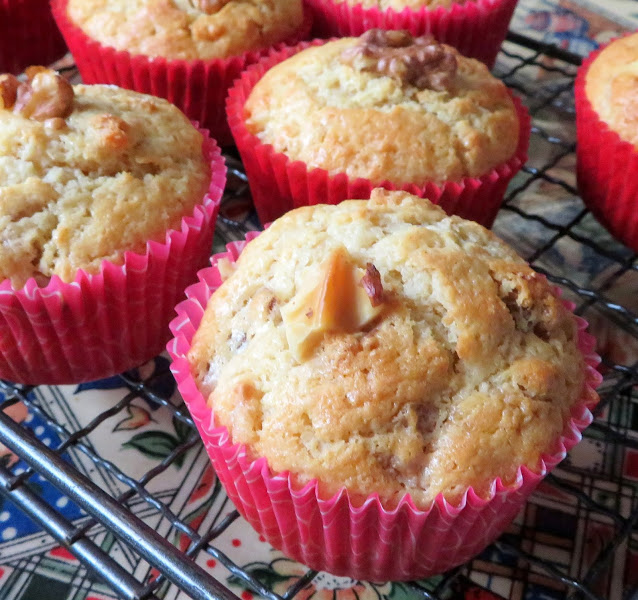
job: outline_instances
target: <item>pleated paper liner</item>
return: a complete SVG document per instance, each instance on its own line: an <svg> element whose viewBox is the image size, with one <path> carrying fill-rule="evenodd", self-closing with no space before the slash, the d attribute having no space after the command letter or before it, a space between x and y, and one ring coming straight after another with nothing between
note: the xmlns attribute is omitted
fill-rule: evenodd
<svg viewBox="0 0 638 600"><path fill-rule="evenodd" d="M415 36L431 33L437 40L455 47L464 55L480 60L491 68L506 36L517 0L469 0L463 3L454 3L448 8L444 7L412 9L408 8L398 11L391 9L365 8L360 4L351 6L343 2L337 2L330 0L306 0L308 6L312 8L314 15L313 33L319 37L331 37L358 36L371 28L392 29L405 29Z"/></svg>
<svg viewBox="0 0 638 600"><path fill-rule="evenodd" d="M234 262L247 242L238 242L228 245L228 252L212 257L212 267L198 273L199 283L186 290L188 299L177 307L177 316L170 325L175 337L167 346L173 361L171 369L204 443L217 474L227 493L243 517L273 546L294 559L312 568L355 579L376 581L417 579L439 573L465 562L480 552L503 531L523 506L527 498L544 476L555 467L581 438L581 431L593 421L591 410L599 400L595 390L602 379L596 369L600 359L594 354L594 338L585 332L586 322L578 317L579 345L586 359L585 383L581 399L575 405L562 433L551 453L542 455L535 471L522 465L513 484L507 486L498 478L492 481L487 497L481 497L470 487L458 505L450 504L441 493L427 510L418 509L408 495L394 508L386 508L376 493L354 504L345 488L332 497L321 497L316 479L302 486L296 484L290 473L271 473L265 458L253 458L244 445L234 444L227 429L216 425L211 411L193 379L187 358L194 334L200 323L208 300L223 281L216 266L221 256ZM574 305L565 303L571 311ZM247 241L256 235L248 234Z"/></svg>
<svg viewBox="0 0 638 600"><path fill-rule="evenodd" d="M590 66L605 46L590 55L583 63L578 72L575 84L575 96L577 135L577 169L578 189L586 205L603 225L616 237L638 253L638 152L632 143L624 140L604 122L600 118L592 106L585 92L585 79Z"/></svg>
<svg viewBox="0 0 638 600"><path fill-rule="evenodd" d="M176 105L190 118L199 122L210 131L211 135L222 146L233 143L226 121L224 104L228 89L236 78L247 66L256 62L270 51L270 47L223 59L197 60L168 59L134 54L103 45L92 39L70 20L67 14L67 0L52 0L53 14L72 54L84 82L89 84L98 83L112 84L125 88L165 98ZM287 43L294 44L308 37L312 23L310 10L306 10L303 24L297 33L271 48L283 48Z"/></svg>
<svg viewBox="0 0 638 600"><path fill-rule="evenodd" d="M15 290L8 279L0 283L0 378L27 384L53 384L76 383L107 377L139 365L161 352L170 337L169 322L174 316L174 307L184 296L184 289L196 280L196 272L205 265L210 255L215 222L226 177L226 170L219 149L203 130L205 135L203 151L211 166L211 180L207 194L191 213L182 219L180 228L167 231L164 241L149 241L144 253L126 252L122 264L104 261L98 274L89 274L80 269L73 282L64 283L55 275L45 287L39 287L32 277L23 288Z"/></svg>
<svg viewBox="0 0 638 600"><path fill-rule="evenodd" d="M321 203L336 204L347 198L368 198L375 187L382 187L391 190L404 190L420 197L426 197L449 213L473 220L487 227L491 226L501 205L509 182L527 160L531 121L527 111L518 98L512 96L520 124L518 148L510 159L480 177L467 177L459 181L450 181L439 184L432 182L420 185L388 181L376 182L361 178L350 178L344 173L332 175L324 169L307 167L305 163L289 159L285 154L278 152L269 144L262 143L257 136L248 131L245 121L244 105L253 88L269 68L308 47L323 44L326 40L316 40L274 52L246 70L230 89L227 101L228 122L245 168L255 206L262 223L270 222L293 208Z"/></svg>
<svg viewBox="0 0 638 600"><path fill-rule="evenodd" d="M52 16L48 0L0 0L0 73L7 72L17 74L23 71L25 67L32 65L47 65L62 57L66 52L66 45Z"/></svg>

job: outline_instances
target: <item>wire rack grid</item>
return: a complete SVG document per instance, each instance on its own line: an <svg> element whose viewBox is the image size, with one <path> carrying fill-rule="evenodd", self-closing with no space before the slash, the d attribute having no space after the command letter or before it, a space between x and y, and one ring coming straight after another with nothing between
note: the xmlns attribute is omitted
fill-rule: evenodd
<svg viewBox="0 0 638 600"><path fill-rule="evenodd" d="M168 375L166 364L144 380L135 372L120 375L130 393L83 426L68 427L51 412L39 389L1 382L2 410L22 401L30 412L55 430L60 442L47 446L4 413L0 411L0 440L26 464L19 474L7 464L0 464L0 494L18 507L80 561L73 576L80 579L79 589L88 589L96 581L123 599L145 600L165 597L168 589L178 589L194 600L238 598L225 584L214 579L198 560L203 554L224 565L235 582L270 600L293 600L318 574L309 570L283 591L236 564L231 554L219 548L216 542L240 517L228 502L203 529L186 522L171 508L170 499L152 492L154 483L164 477L169 468L201 445L191 419L180 401L162 394L158 382ZM563 288L565 296L577 303L577 312L592 321L623 332L628 347L637 350L627 362L603 355L604 380L596 419L584 437L605 446L605 452L617 455L638 449L638 439L624 417L638 402L631 392L638 383L638 303L622 296L638 279L638 257L606 234L580 202L575 185L573 82L579 57L511 32L493 72L521 95L534 118L529 162L512 183L494 230L513 244L533 266ZM599 600L609 596L615 583L607 576L621 549L632 543L638 521L638 498L618 468L608 479L621 491L602 501L594 492L582 464L571 457L545 481L544 488L570 498L577 511L586 511L588 518L604 522L611 532L592 559L562 568L544 554L542 544L523 544L524 517L476 560L429 581L404 584L409 594L429 600L466 597L467 589L480 590L490 583L480 572L507 573L515 588L518 580L537 580L563 598ZM185 432L180 444L141 477L131 477L123 466L104 460L89 441L90 434L112 417L122 414L140 397L171 412L175 424ZM254 217L237 220L231 210L222 210L216 233L217 246L243 237L247 230L259 227ZM228 154L230 182L223 206L231 208L244 200L249 192L239 160ZM81 508L77 519L66 518L39 490L36 479L45 478ZM108 492L76 468L80 460L98 467L118 484L119 493ZM145 566L133 573L108 551L108 540L115 541ZM154 514L170 523L171 536L161 534L141 518L142 514ZM580 272L571 268L569 257L575 255L592 267ZM638 598L638 587L629 584L616 597ZM33 568L25 558L19 568ZM177 548L173 542L176 534L182 542Z"/></svg>

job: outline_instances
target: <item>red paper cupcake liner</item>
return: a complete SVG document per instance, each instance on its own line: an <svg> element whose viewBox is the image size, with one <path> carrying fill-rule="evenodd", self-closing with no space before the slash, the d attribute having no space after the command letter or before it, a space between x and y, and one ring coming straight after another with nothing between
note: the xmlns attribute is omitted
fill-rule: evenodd
<svg viewBox="0 0 638 600"><path fill-rule="evenodd" d="M575 84L575 97L577 136L577 171L578 189L585 203L600 222L615 236L638 253L638 151L630 142L622 140L619 135L600 119L586 95L585 88L585 80L589 67L604 48L602 47L587 58L579 69Z"/></svg>
<svg viewBox="0 0 638 600"><path fill-rule="evenodd" d="M255 63L271 49L267 48L224 59L196 60L169 59L132 54L102 44L92 39L70 20L67 14L68 0L51 0L53 14L72 54L84 82L90 84L98 83L113 84L124 88L165 98L176 105L190 118L197 121L207 128L221 146L233 143L226 121L224 104L228 89L241 72L249 65ZM282 48L288 43L295 44L308 36L312 23L311 12L306 9L303 24L298 33L271 48Z"/></svg>
<svg viewBox="0 0 638 600"><path fill-rule="evenodd" d="M293 208L321 203L334 204L350 198L368 198L375 187L382 187L391 190L403 190L438 204L449 214L455 214L490 228L502 203L509 182L527 160L531 121L529 114L518 98L512 96L520 124L519 143L514 155L507 162L476 178L467 177L457 182L450 181L439 184L429 182L423 185L405 184L388 181L375 183L363 178L351 179L344 173L332 175L325 169L307 167L303 162L290 160L285 154L275 151L272 145L262 143L257 136L249 132L246 126L244 108L246 101L255 85L269 68L308 47L324 44L326 40L314 40L272 53L247 69L229 91L227 102L228 123L241 156L249 182L253 201L262 223L270 222Z"/></svg>
<svg viewBox="0 0 638 600"><path fill-rule="evenodd" d="M0 73L7 72L17 74L23 71L25 67L32 65L47 65L66 54L66 45L56 25L50 10L48 0L0 0Z"/></svg>
<svg viewBox="0 0 638 600"><path fill-rule="evenodd" d="M207 194L191 215L183 217L180 229L168 230L164 241L149 241L145 253L125 252L122 265L104 261L98 274L89 274L80 269L73 282L65 283L54 275L46 287L40 288L32 277L23 288L15 290L8 279L0 283L0 378L27 384L52 384L75 383L107 377L141 364L161 352L170 337L169 322L174 316L174 307L184 296L184 289L196 280L196 272L205 265L210 254L215 222L225 181L225 166L218 147L203 130L205 135L203 151L211 166L211 180Z"/></svg>
<svg viewBox="0 0 638 600"><path fill-rule="evenodd" d="M200 282L187 289L187 300L177 306L177 317L170 323L174 338L167 347L173 361L171 368L181 393L193 417L221 483L240 513L271 545L312 568L357 579L377 581L417 579L442 572L468 560L487 546L507 527L540 481L581 438L581 433L593 420L591 410L599 400L595 390L602 378L596 369L600 359L594 352L595 339L585 332L586 322L578 317L579 345L586 359L586 374L583 392L551 454L542 455L537 472L522 465L513 484L507 486L498 478L493 481L487 497L481 497L470 487L458 505L449 504L440 493L428 510L420 510L407 495L393 510L386 509L377 494L370 495L362 504L353 505L345 488L331 498L320 497L316 479L301 487L295 485L289 472L272 473L264 458L252 459L245 445L233 444L228 430L215 424L213 415L191 374L187 356L209 298L223 281L216 266L221 257L235 261L247 242L237 242L228 246L228 252L212 257L212 267L198 273ZM254 238L256 234L248 234L247 240ZM575 306L565 302L570 310Z"/></svg>
<svg viewBox="0 0 638 600"><path fill-rule="evenodd" d="M337 2L330 0L305 0L314 12L314 24L313 33L319 37L343 36L358 36L372 28L408 30L414 36L430 33L439 41L455 47L464 55L480 60L491 68L506 36L511 19L518 0L467 0L464 4L453 3L451 7L438 7L434 9L424 7L418 10L407 8L398 12L392 9L382 10L378 8L363 8L361 4L350 6L344 2Z"/></svg>

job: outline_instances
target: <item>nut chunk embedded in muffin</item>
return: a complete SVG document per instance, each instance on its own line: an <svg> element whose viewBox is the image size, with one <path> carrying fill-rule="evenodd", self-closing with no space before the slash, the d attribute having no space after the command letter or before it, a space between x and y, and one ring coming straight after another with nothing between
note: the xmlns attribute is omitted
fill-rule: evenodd
<svg viewBox="0 0 638 600"><path fill-rule="evenodd" d="M211 297L188 356L192 371L218 422L230 430L233 441L247 444L252 457L265 457L274 473L289 470L298 483L317 478L323 493L330 494L345 486L356 498L377 492L390 505L409 492L418 506L425 507L440 493L456 502L470 485L483 495L497 476L511 484L522 464L536 469L541 453L552 451L583 391L585 364L578 346L577 324L544 277L534 272L510 247L480 225L447 215L428 201L405 193L376 190L369 201L347 201L335 206L316 205L288 212L246 247L225 281Z"/></svg>
<svg viewBox="0 0 638 600"><path fill-rule="evenodd" d="M210 170L202 152L202 136L178 109L164 100L109 86L71 86L59 73L40 67L27 69L25 82L10 75L0 75L0 241L0 280L9 278L19 288L30 276L45 284L53 274L65 281L72 281L79 268L93 274L98 271L103 260L121 261L126 250L143 251L149 240L163 241L167 230L177 226L202 201L210 180Z"/></svg>
<svg viewBox="0 0 638 600"><path fill-rule="evenodd" d="M346 38L307 48L269 69L251 90L244 107L245 123L249 132L293 161L303 161L308 167L325 169L332 175L344 173L349 177L363 177L376 185L389 180L397 185L439 183L481 176L511 159L519 144L520 126L515 105L505 85L491 74L484 64L461 55L452 47L438 43L430 36L413 37L406 31L369 30L359 38Z"/></svg>
<svg viewBox="0 0 638 600"><path fill-rule="evenodd" d="M310 278L300 286L299 290L286 306L281 309L287 340L291 350L298 360L302 360L312 352L325 334L341 332L345 333L358 331L375 319L381 313L383 301L383 290L379 273L371 263L367 263L365 270L358 268L344 247L340 246L330 252L319 268L319 274L312 273Z"/></svg>

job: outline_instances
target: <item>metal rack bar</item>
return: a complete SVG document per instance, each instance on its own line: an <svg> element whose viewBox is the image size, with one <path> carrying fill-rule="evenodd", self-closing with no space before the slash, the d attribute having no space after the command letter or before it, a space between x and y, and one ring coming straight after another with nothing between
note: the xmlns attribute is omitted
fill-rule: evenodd
<svg viewBox="0 0 638 600"><path fill-rule="evenodd" d="M195 600L238 600L237 596L221 584L200 567L180 553L175 551L174 547L154 530L132 514L92 482L76 471L56 454L32 436L24 434L20 427L9 417L0 411L0 442L24 459L27 463L53 483L73 500L82 506L84 510L105 525L123 541L133 548L146 560L187 593ZM82 540L77 540L69 549L75 553L75 545ZM133 592L130 597L137 597Z"/></svg>
<svg viewBox="0 0 638 600"><path fill-rule="evenodd" d="M556 46L537 41L524 35L517 33L513 31L509 31L507 35L506 40L513 43L533 50L540 54L563 61L572 65L579 66L582 62L582 57L578 55L563 49Z"/></svg>
<svg viewBox="0 0 638 600"><path fill-rule="evenodd" d="M555 568L552 564L545 560L537 557L531 554L500 540L494 543L499 548L507 549L510 552L515 553L527 562L536 566L549 574L557 580L582 594L590 600L605 600L587 588L587 587L577 580L567 576Z"/></svg>
<svg viewBox="0 0 638 600"><path fill-rule="evenodd" d="M5 468L0 465L0 493L30 515L42 528L47 530L59 543L68 549L79 559L82 564L101 578L126 600L134 600L140 597L145 588L129 573L119 565L90 540L86 538L74 541L75 527L60 515L26 486L12 487L13 475ZM156 596L147 596L148 600L158 600Z"/></svg>

